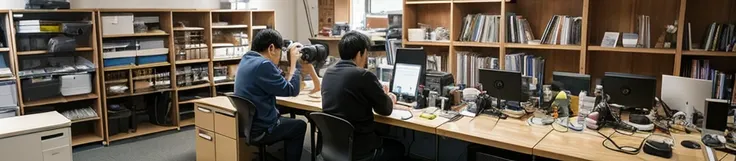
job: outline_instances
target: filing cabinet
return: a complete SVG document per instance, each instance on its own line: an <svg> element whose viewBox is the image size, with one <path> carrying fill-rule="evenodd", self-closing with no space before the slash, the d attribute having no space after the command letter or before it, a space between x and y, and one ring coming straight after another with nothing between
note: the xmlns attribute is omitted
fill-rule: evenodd
<svg viewBox="0 0 736 161"><path fill-rule="evenodd" d="M219 96L221 97L206 98L195 101L195 107L196 145L196 155L197 161L250 161L254 155L252 155L258 148L248 146L244 141L239 138L237 117L236 113L237 111L232 105L227 97Z"/></svg>
<svg viewBox="0 0 736 161"><path fill-rule="evenodd" d="M72 122L57 112L51 112L0 119L0 135L0 152L1 160L16 161L72 161L71 132L70 127ZM22 122L22 124L17 123Z"/></svg>

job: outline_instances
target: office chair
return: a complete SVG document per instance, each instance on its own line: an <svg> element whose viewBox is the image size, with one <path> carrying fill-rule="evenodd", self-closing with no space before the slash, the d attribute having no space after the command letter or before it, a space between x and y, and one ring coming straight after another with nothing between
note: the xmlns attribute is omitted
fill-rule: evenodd
<svg viewBox="0 0 736 161"><path fill-rule="evenodd" d="M264 137L266 133L263 133L258 136L251 136L251 129L253 120L255 113L255 106L252 102L247 99L232 94L228 95L231 102L237 110L238 122L239 128L241 129L239 132L241 139L245 140L246 144L253 146L257 146L259 150L259 157L261 161L266 161L267 154L266 147L271 145L276 142L270 142L268 143L259 141ZM286 151L284 151L284 155L286 158Z"/></svg>
<svg viewBox="0 0 736 161"><path fill-rule="evenodd" d="M346 120L340 118L329 114L318 112L312 112L309 116L312 120L317 126L323 136L323 142L320 156L321 155L324 161L352 161L352 149L354 128L353 125Z"/></svg>

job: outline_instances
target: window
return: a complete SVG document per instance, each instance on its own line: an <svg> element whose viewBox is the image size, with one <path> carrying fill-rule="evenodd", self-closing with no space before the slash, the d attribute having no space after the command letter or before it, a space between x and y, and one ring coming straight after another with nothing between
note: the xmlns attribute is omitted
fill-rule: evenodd
<svg viewBox="0 0 736 161"><path fill-rule="evenodd" d="M390 12L392 13L397 12L399 12L403 10L403 1L399 0L368 0L370 4L369 5L369 13L372 14L380 14L384 15Z"/></svg>

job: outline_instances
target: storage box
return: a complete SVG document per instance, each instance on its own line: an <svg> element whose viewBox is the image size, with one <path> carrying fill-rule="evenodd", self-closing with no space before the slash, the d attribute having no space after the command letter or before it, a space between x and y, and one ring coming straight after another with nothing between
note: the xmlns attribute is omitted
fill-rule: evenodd
<svg viewBox="0 0 736 161"><path fill-rule="evenodd" d="M121 132L125 132L127 133L129 129L131 129L130 123L131 121L130 120L132 115L131 111L123 107L122 109L118 111L108 110L108 132L110 136L112 136L120 133Z"/></svg>
<svg viewBox="0 0 736 161"><path fill-rule="evenodd" d="M0 119L12 117L17 116L18 107L14 106L12 107L0 107Z"/></svg>
<svg viewBox="0 0 736 161"><path fill-rule="evenodd" d="M60 93L61 85L60 81L57 77L47 76L41 76L43 77L28 78L21 80L21 87L24 93L22 97L24 101L31 101L61 96L61 91Z"/></svg>
<svg viewBox="0 0 736 161"><path fill-rule="evenodd" d="M164 41L164 39L162 38L141 38L143 39L138 39L138 45L140 50L150 49L165 48Z"/></svg>
<svg viewBox="0 0 736 161"><path fill-rule="evenodd" d="M127 65L131 65L135 64L137 52L133 50L129 50L131 51L125 51L109 52L103 53L103 57L104 67L120 66Z"/></svg>
<svg viewBox="0 0 736 161"><path fill-rule="evenodd" d="M16 82L14 81L4 81L0 82L0 107L8 107L17 106L17 91Z"/></svg>
<svg viewBox="0 0 736 161"><path fill-rule="evenodd" d="M65 75L60 77L61 81L61 89L60 91L63 96L71 96L76 95L87 94L92 92L92 78L91 74L87 73L88 74L83 74Z"/></svg>
<svg viewBox="0 0 736 161"><path fill-rule="evenodd" d="M134 34L134 24L133 26L134 19L134 15L131 13L116 13L112 14L103 14L101 20L102 18L102 35L109 35L130 34Z"/></svg>
<svg viewBox="0 0 736 161"><path fill-rule="evenodd" d="M166 62L168 61L168 55L169 51L168 48L155 48L157 49L138 50L137 53L136 63L140 65L143 64L155 63Z"/></svg>

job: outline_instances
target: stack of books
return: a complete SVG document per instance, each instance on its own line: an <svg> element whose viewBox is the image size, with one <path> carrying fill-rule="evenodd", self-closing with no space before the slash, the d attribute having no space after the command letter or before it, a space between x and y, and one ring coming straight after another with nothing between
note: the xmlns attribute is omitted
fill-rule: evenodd
<svg viewBox="0 0 736 161"><path fill-rule="evenodd" d="M561 45L579 45L581 40L582 17L569 16L563 15L554 15L550 20L546 26L543 34L540 43L544 44Z"/></svg>
<svg viewBox="0 0 736 161"><path fill-rule="evenodd" d="M637 45L638 47L647 48L651 48L651 44L650 17L645 15L639 15L637 21L638 19L637 32L639 37L638 40Z"/></svg>
<svg viewBox="0 0 736 161"><path fill-rule="evenodd" d="M529 23L526 19L519 15L517 15L513 13L509 13L507 29L506 33L507 35L507 42L512 43L518 43L527 44L529 41L534 40L534 35L532 31Z"/></svg>
<svg viewBox="0 0 736 161"><path fill-rule="evenodd" d="M500 19L500 15L493 15L473 14L469 14L464 18L464 22L461 34L459 41L476 42L492 43L499 42Z"/></svg>
<svg viewBox="0 0 736 161"><path fill-rule="evenodd" d="M478 86L478 76L479 72L478 69L499 69L499 59L495 57L482 56L478 53L463 51L458 51L457 54L457 84L464 84L468 87L474 87Z"/></svg>
<svg viewBox="0 0 736 161"><path fill-rule="evenodd" d="M16 22L17 28L17 33L56 33L61 32L61 29L59 25L60 22L53 21L31 20L21 20Z"/></svg>
<svg viewBox="0 0 736 161"><path fill-rule="evenodd" d="M509 71L513 71L520 72L523 76L532 78L532 82L529 84L533 86L542 85L544 76L545 63L545 59L541 57L537 57L533 55L529 55L524 53L518 53L514 54L510 54L506 55L505 64L505 70Z"/></svg>
<svg viewBox="0 0 736 161"><path fill-rule="evenodd" d="M712 23L708 28L704 35L702 44L701 48L707 51L717 51L732 52L736 51L736 36L733 35L736 34L736 26L732 24L722 24ZM687 40L690 46L692 47L692 40ZM689 32L688 35L692 35Z"/></svg>
<svg viewBox="0 0 736 161"><path fill-rule="evenodd" d="M735 96L733 91L733 87L736 86L736 82L734 80L734 74L721 71L711 68L709 60L694 60L690 61L683 61L683 76L692 78L697 79L709 80L713 81L712 92L712 98L717 99L731 100Z"/></svg>

